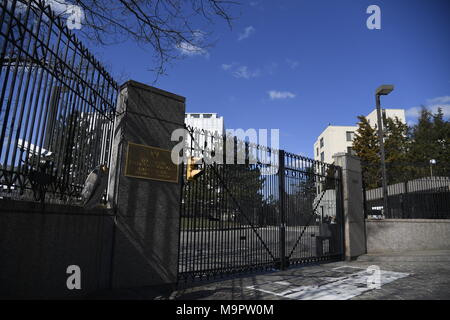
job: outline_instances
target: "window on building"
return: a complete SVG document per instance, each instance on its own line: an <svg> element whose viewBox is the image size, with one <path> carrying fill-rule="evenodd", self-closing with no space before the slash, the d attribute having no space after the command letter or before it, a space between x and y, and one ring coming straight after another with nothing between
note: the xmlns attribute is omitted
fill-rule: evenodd
<svg viewBox="0 0 450 320"><path fill-rule="evenodd" d="M352 131L347 131L346 134L346 140L349 142L353 141L354 136L354 132Z"/></svg>
<svg viewBox="0 0 450 320"><path fill-rule="evenodd" d="M319 148L316 148L316 156L319 156Z"/></svg>
<svg viewBox="0 0 450 320"><path fill-rule="evenodd" d="M198 114L192 114L192 116L191 114L192 118L200 118L200 115Z"/></svg>
<svg viewBox="0 0 450 320"><path fill-rule="evenodd" d="M205 114L204 113L203 118L210 118L213 116L210 114Z"/></svg>
<svg viewBox="0 0 450 320"><path fill-rule="evenodd" d="M324 152L322 152L320 157L322 162L324 161Z"/></svg>
<svg viewBox="0 0 450 320"><path fill-rule="evenodd" d="M320 140L320 147L322 148L324 145L324 141L322 137Z"/></svg>

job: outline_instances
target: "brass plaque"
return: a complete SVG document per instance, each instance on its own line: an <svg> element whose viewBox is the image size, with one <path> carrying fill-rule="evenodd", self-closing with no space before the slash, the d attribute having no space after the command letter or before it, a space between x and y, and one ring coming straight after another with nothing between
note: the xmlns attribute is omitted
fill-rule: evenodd
<svg viewBox="0 0 450 320"><path fill-rule="evenodd" d="M128 145L127 155L125 169L125 176L131 177L178 183L178 165L174 164L171 159L171 151L158 148L133 143L129 142Z"/></svg>

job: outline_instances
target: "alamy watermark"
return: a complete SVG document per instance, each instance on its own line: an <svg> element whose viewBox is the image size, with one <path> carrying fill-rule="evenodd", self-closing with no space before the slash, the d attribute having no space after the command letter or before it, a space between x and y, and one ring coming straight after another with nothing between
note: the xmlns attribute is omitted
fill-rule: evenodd
<svg viewBox="0 0 450 320"><path fill-rule="evenodd" d="M81 290L81 268L77 265L69 265L66 270L66 273L69 274L69 275L66 281L66 285L69 290Z"/></svg>
<svg viewBox="0 0 450 320"><path fill-rule="evenodd" d="M72 30L73 29L81 29L81 23L84 17L84 13L82 8L78 6L74 5L68 5L67 8L67 14L69 14L68 18L67 19L67 27Z"/></svg>
<svg viewBox="0 0 450 320"><path fill-rule="evenodd" d="M66 18L66 22L67 28L71 30L76 29L81 29L84 18L84 12L82 8L78 5L74 5L64 0L45 0L45 4L50 6L53 11L57 14Z"/></svg>
<svg viewBox="0 0 450 320"><path fill-rule="evenodd" d="M371 5L367 8L366 13L370 15L366 22L367 28L370 30L380 30L381 28L381 10L379 6L375 5Z"/></svg>
<svg viewBox="0 0 450 320"><path fill-rule="evenodd" d="M367 281L367 285L368 289L380 289L381 287L381 270L379 266L375 265L370 265L366 270L370 275L368 276Z"/></svg>
<svg viewBox="0 0 450 320"><path fill-rule="evenodd" d="M269 141L269 129L226 129L226 136L217 135L207 132L191 131L181 128L173 131L171 137L171 141L178 141L172 150L171 157L173 163L177 165L181 164L182 162L187 163L188 158L193 157L200 158L204 164L256 164L260 165L261 174L268 175L272 175L278 173L279 139L279 129L270 129L270 144Z"/></svg>

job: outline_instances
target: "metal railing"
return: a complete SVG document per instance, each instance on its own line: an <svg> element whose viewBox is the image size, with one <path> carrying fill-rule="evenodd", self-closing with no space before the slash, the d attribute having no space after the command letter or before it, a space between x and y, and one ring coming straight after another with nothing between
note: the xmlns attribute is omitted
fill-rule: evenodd
<svg viewBox="0 0 450 320"><path fill-rule="evenodd" d="M434 166L430 164L416 163L396 163L387 165L387 172L388 184L387 188L388 200L388 210L384 209L383 198L383 193L380 183L375 183L381 179L377 175L377 169L372 166L363 165L363 172L365 204L365 211L366 217L373 218L410 219L450 219L450 173L448 169L448 165ZM372 175L371 179L367 175Z"/></svg>
<svg viewBox="0 0 450 320"><path fill-rule="evenodd" d="M51 9L47 1L1 0L0 25L0 186L0 197L44 202L75 203L79 200L82 187L89 172L96 166L109 163L111 138L118 85L101 65L66 26L64 21L59 18Z"/></svg>

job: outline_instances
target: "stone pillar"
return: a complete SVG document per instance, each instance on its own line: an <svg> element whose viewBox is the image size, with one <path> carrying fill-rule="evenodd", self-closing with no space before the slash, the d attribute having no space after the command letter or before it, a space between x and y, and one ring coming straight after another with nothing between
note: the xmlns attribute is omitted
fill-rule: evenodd
<svg viewBox="0 0 450 320"><path fill-rule="evenodd" d="M108 187L108 204L115 209L115 230L113 250L111 285L113 289L124 288L152 287L158 290L172 290L177 280L179 233L179 215L181 195L181 168L170 162L170 152L177 142L171 142L171 134L175 129L184 128L185 108L185 98L156 88L132 81L128 81L120 88L113 142L110 173L110 183Z"/></svg>
<svg viewBox="0 0 450 320"><path fill-rule="evenodd" d="M360 161L357 157L344 153L338 153L333 156L335 165L342 167L343 206L344 212L344 250L346 259L350 260L366 253L366 246L365 223L364 215L361 166Z"/></svg>

